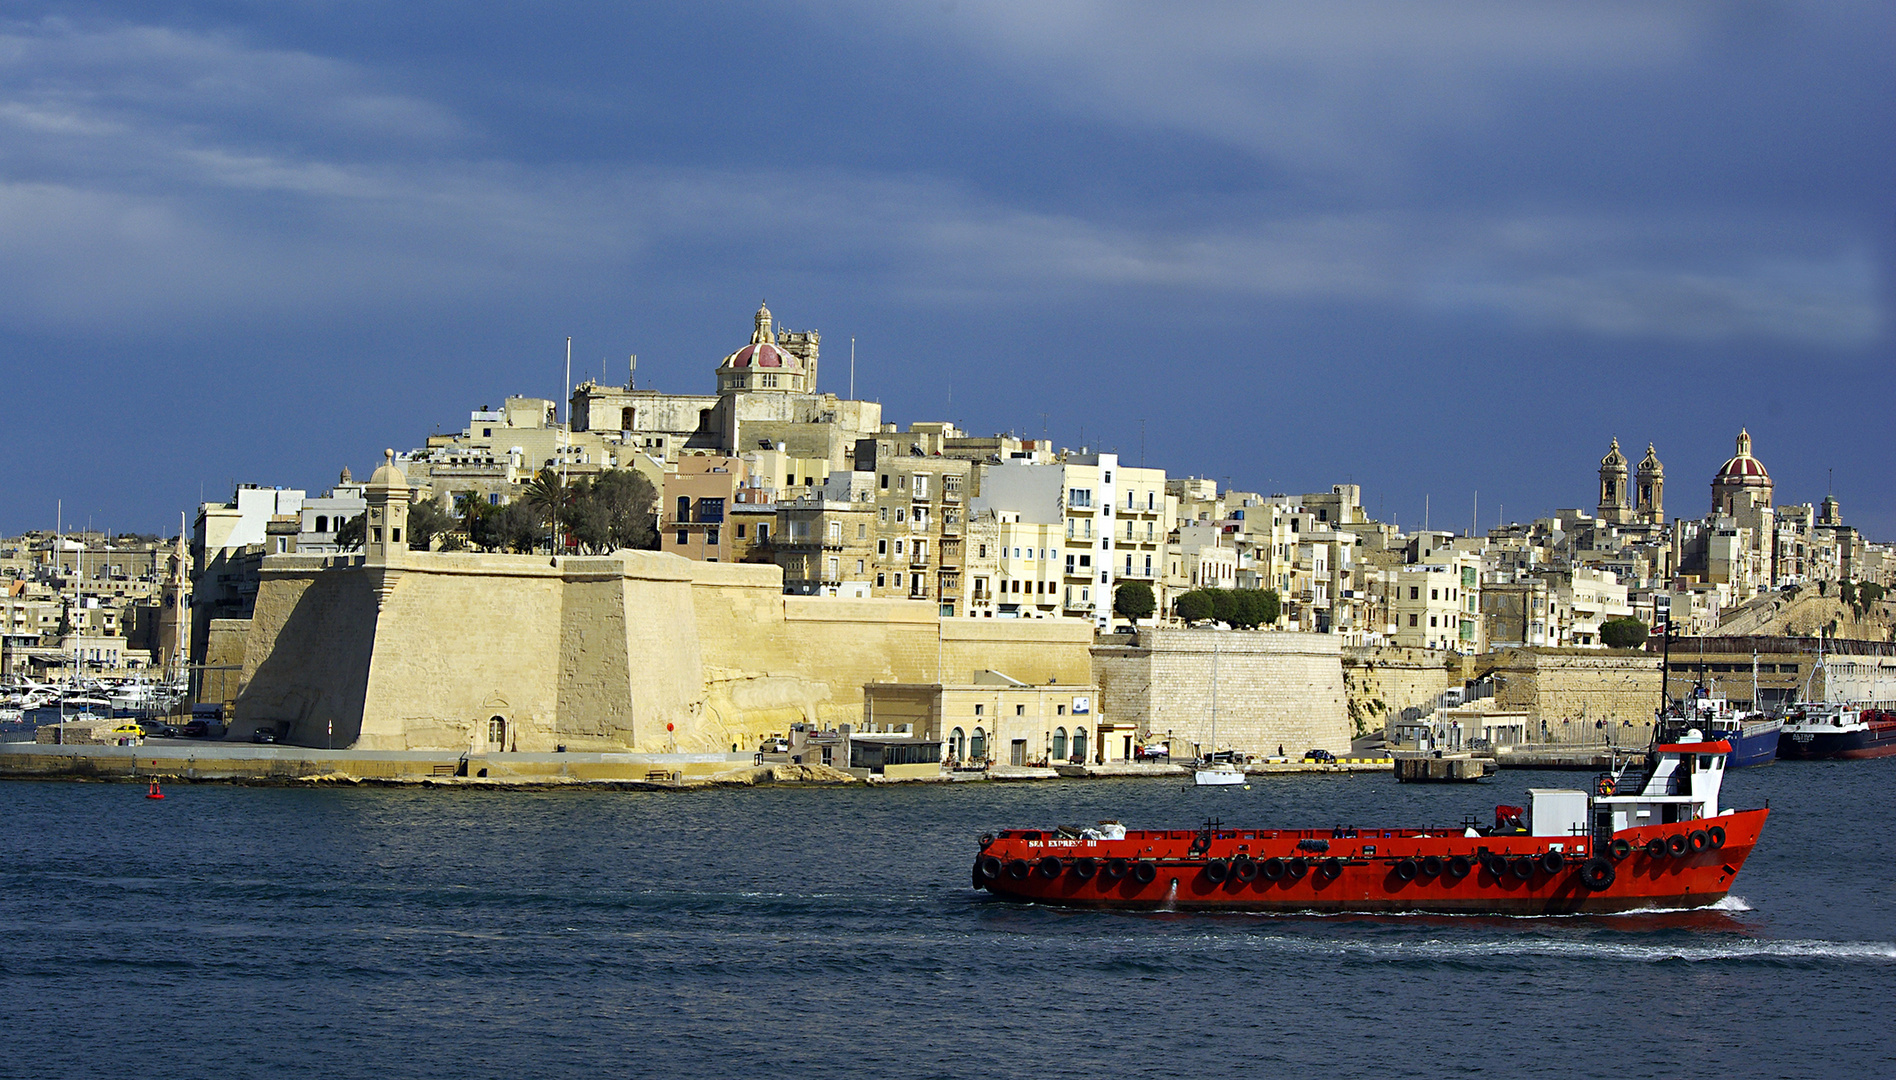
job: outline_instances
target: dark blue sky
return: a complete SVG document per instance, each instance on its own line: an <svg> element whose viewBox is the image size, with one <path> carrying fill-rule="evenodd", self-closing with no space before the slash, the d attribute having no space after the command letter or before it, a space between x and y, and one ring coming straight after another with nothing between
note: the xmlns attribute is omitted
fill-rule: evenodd
<svg viewBox="0 0 1896 1080"><path fill-rule="evenodd" d="M1881 540L1896 540L1891 264L1896 244L1896 10L1886 4L1064 3L793 4L27 3L0 20L0 328L14 467L0 481L0 533L51 526L58 498L71 522L154 531L239 481L317 489L510 393L556 396L569 333L578 377L640 358L640 385L703 393L764 297L784 325L824 332L824 388L844 393L853 334L859 390L896 422L942 419L1118 451L1146 463L1269 492L1361 483L1369 509L1404 525L1466 526L1478 490L1483 526L1593 502L1596 464L1614 434L1632 451L1657 442L1673 514L1706 512L1709 478L1747 426L1785 501L1820 500L1831 475L1847 519Z"/></svg>

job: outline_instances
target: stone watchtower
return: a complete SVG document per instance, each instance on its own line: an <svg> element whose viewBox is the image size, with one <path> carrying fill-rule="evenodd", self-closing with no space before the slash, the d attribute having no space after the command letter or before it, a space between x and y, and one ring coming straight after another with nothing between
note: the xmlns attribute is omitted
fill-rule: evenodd
<svg viewBox="0 0 1896 1080"><path fill-rule="evenodd" d="M371 565L388 563L390 554L407 551L407 519L411 493L405 475L394 464L394 451L389 449L385 451L385 463L376 469L371 479L364 489L364 497L367 504L364 540L365 559Z"/></svg>
<svg viewBox="0 0 1896 1080"><path fill-rule="evenodd" d="M1657 459L1654 445L1649 443L1647 453L1637 467L1635 517L1642 524L1659 525L1664 524L1663 499L1664 473L1662 463Z"/></svg>
<svg viewBox="0 0 1896 1080"><path fill-rule="evenodd" d="M1602 521L1615 524L1626 524L1632 520L1628 483L1629 466L1615 437L1608 453L1601 461L1598 515Z"/></svg>

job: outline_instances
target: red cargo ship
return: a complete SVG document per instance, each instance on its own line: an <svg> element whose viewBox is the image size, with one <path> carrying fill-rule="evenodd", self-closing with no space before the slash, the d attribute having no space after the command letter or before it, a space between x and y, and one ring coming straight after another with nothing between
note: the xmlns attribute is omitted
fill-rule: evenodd
<svg viewBox="0 0 1896 1080"><path fill-rule="evenodd" d="M1311 912L1418 912L1535 915L1700 907L1724 898L1756 842L1769 810L1718 810L1719 789L1731 747L1690 731L1681 742L1654 746L1642 774L1610 770L1595 781L1594 791L1531 789L1531 810L1500 806L1492 828L1467 824L1451 829L1231 829L1214 822L1198 830L1012 829L984 838L973 871L974 886L1008 899L1097 908Z"/></svg>

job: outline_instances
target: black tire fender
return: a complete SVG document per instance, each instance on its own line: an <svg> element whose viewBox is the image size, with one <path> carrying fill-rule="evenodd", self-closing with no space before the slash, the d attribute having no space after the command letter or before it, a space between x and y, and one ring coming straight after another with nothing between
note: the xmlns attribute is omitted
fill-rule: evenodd
<svg viewBox="0 0 1896 1080"><path fill-rule="evenodd" d="M1514 858L1509 864L1512 875L1519 880L1525 881L1533 876L1536 861L1527 856L1523 855Z"/></svg>
<svg viewBox="0 0 1896 1080"><path fill-rule="evenodd" d="M1419 872L1419 867L1415 860L1406 858L1395 863L1393 870L1394 875L1403 882L1409 882L1415 880Z"/></svg>
<svg viewBox="0 0 1896 1080"><path fill-rule="evenodd" d="M1616 861L1623 860L1629 856L1633 849L1629 841L1622 838L1615 838L1609 845L1608 850L1612 858Z"/></svg>
<svg viewBox="0 0 1896 1080"><path fill-rule="evenodd" d="M1466 855L1455 855L1446 860L1443 871L1450 880L1459 880L1467 876L1473 870L1473 864Z"/></svg>
<svg viewBox="0 0 1896 1080"><path fill-rule="evenodd" d="M1103 876L1108 880L1118 881L1126 877L1131 867L1126 859L1119 857L1107 859L1103 868Z"/></svg>
<svg viewBox="0 0 1896 1080"><path fill-rule="evenodd" d="M1668 853L1675 857L1682 857L1691 852L1691 842L1685 834L1675 834L1666 843Z"/></svg>
<svg viewBox="0 0 1896 1080"><path fill-rule="evenodd" d="M1723 847L1727 838L1726 831L1720 825L1713 825L1706 831L1710 847L1715 850Z"/></svg>
<svg viewBox="0 0 1896 1080"><path fill-rule="evenodd" d="M1016 880L1024 880L1030 875L1032 867L1023 859L1016 858L1007 864L1007 872L1010 877Z"/></svg>
<svg viewBox="0 0 1896 1080"><path fill-rule="evenodd" d="M1580 881L1588 890L1596 892L1610 888L1616 878L1616 871L1612 861L1596 856L1583 864L1579 873Z"/></svg>
<svg viewBox="0 0 1896 1080"><path fill-rule="evenodd" d="M1050 880L1059 877L1064 869L1060 860L1053 856L1045 856L1036 863L1036 870L1040 876Z"/></svg>
<svg viewBox="0 0 1896 1080"><path fill-rule="evenodd" d="M1203 871L1206 878L1214 883L1223 883L1228 877L1230 873L1230 865L1223 859L1212 859L1204 866Z"/></svg>
<svg viewBox="0 0 1896 1080"><path fill-rule="evenodd" d="M1439 876L1444 868L1444 862L1439 856L1430 855L1421 859L1418 865L1422 877L1433 878Z"/></svg>
<svg viewBox="0 0 1896 1080"><path fill-rule="evenodd" d="M977 860L977 872L983 879L990 880L998 879L1004 871L1004 865L999 858L992 856L983 856Z"/></svg>
<svg viewBox="0 0 1896 1080"><path fill-rule="evenodd" d="M1340 876L1343 870L1343 865L1340 859L1333 856L1322 861L1319 865L1319 873L1328 880L1334 880Z"/></svg>
<svg viewBox="0 0 1896 1080"><path fill-rule="evenodd" d="M1542 855L1538 861L1540 869L1550 876L1560 873L1566 867L1566 860L1562 853L1555 851L1548 851Z"/></svg>
<svg viewBox="0 0 1896 1080"><path fill-rule="evenodd" d="M1711 846L1708 834L1703 830L1694 830L1688 835L1688 840L1692 852L1697 853L1705 850Z"/></svg>
<svg viewBox="0 0 1896 1080"><path fill-rule="evenodd" d="M1157 878L1157 868L1151 861L1141 860L1132 867L1132 877L1137 884L1142 886L1151 884Z"/></svg>
<svg viewBox="0 0 1896 1080"><path fill-rule="evenodd" d="M1097 860L1091 857L1083 857L1073 862L1070 869L1074 877L1081 881L1090 880L1098 871L1099 864Z"/></svg>

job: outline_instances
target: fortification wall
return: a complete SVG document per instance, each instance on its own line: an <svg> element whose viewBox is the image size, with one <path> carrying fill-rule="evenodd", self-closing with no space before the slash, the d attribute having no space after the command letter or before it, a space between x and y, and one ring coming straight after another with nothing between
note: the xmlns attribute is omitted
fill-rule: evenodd
<svg viewBox="0 0 1896 1080"><path fill-rule="evenodd" d="M1495 653L1486 669L1494 676L1497 709L1524 712L1528 719L1528 738L1575 742L1604 741L1607 725L1642 727L1651 723L1660 700L1662 674L1657 656L1642 652L1576 649L1518 649Z"/></svg>
<svg viewBox="0 0 1896 1080"><path fill-rule="evenodd" d="M743 750L800 720L829 725L861 720L863 683L965 681L977 669L993 668L1029 682L1088 683L1091 625L1076 621L938 619L929 605L902 601L785 597L775 566L694 563L668 554L628 551L594 559L408 552L384 568L306 557L269 559L249 640L242 719L287 726L291 743L322 746L334 724L333 745L381 750L414 749L689 752ZM502 745L489 745L490 719L501 718Z"/></svg>
<svg viewBox="0 0 1896 1080"><path fill-rule="evenodd" d="M1154 628L1141 631L1137 645L1103 645L1093 648L1093 669L1106 719L1138 723L1142 739L1171 739L1174 755L1191 753L1194 743L1211 750L1214 656L1216 671L1216 748L1265 755L1319 748L1347 754L1350 740L1339 639L1332 635L1276 632Z"/></svg>
<svg viewBox="0 0 1896 1080"><path fill-rule="evenodd" d="M1463 683L1459 659L1446 657L1441 651L1414 648L1365 646L1345 648L1341 656L1348 713L1354 735L1362 735L1385 729L1408 707L1429 708L1444 690Z"/></svg>

